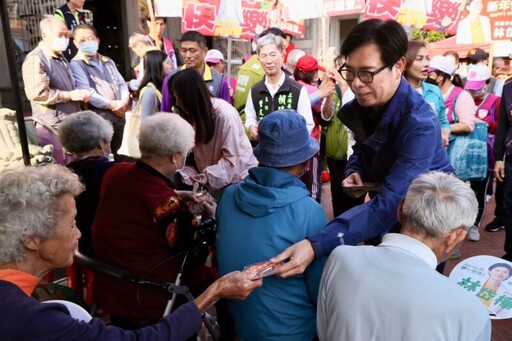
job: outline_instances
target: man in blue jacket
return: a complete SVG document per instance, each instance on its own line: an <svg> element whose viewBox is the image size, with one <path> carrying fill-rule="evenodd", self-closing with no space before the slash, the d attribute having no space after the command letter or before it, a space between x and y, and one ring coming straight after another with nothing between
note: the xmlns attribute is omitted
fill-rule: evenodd
<svg viewBox="0 0 512 341"><path fill-rule="evenodd" d="M411 182L421 174L433 170L454 172L442 144L440 127L434 113L418 92L413 89L402 76L405 65L405 57L408 42L406 33L400 24L392 20L371 19L360 23L353 28L342 45L341 53L346 57L346 62L341 71L341 75L348 83L356 99L342 108L337 117L356 135L354 153L349 159L343 183L343 187L360 186L368 182L373 183L380 188L377 194L371 193L371 200L340 215L331 222L319 233L310 235L304 240L290 247L275 258L275 262L289 260L278 272L283 277L301 273L314 258L327 256L337 246L345 244L355 245L392 231L399 231L396 214L399 203L404 197ZM352 190L353 195L365 195L366 191Z"/></svg>

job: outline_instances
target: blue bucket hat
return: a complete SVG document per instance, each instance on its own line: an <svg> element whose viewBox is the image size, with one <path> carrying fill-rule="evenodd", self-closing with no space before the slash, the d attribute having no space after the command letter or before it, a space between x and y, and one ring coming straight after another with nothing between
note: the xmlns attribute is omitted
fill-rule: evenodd
<svg viewBox="0 0 512 341"><path fill-rule="evenodd" d="M308 160L318 152L319 146L317 140L311 138L307 128L305 119L294 110L288 109L273 112L262 119L258 125L259 143L254 149L254 154L261 165L279 168L293 166L300 164Z"/></svg>

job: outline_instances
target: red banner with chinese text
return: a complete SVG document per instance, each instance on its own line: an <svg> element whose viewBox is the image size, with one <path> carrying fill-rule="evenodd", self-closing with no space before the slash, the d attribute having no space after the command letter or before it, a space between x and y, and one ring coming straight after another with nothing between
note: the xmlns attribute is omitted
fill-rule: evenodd
<svg viewBox="0 0 512 341"><path fill-rule="evenodd" d="M430 30L442 31L453 34L459 33L457 43L488 43L492 40L512 39L512 0L474 0L470 6L465 6L467 0L367 0L364 18L394 19L403 24Z"/></svg>
<svg viewBox="0 0 512 341"><path fill-rule="evenodd" d="M198 31L207 36L220 36L250 39L256 34L269 27L279 27L285 32L297 36L302 36L304 32L304 27L303 20L292 21L287 18L287 10L286 5L272 5L276 1L262 0L183 0L182 32L193 30Z"/></svg>

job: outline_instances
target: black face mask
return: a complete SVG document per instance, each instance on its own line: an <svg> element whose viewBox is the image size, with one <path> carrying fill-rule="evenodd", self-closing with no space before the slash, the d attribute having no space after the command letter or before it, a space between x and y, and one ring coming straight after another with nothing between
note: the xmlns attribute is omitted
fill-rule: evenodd
<svg viewBox="0 0 512 341"><path fill-rule="evenodd" d="M426 83L438 86L437 82L433 79L428 77L423 81Z"/></svg>

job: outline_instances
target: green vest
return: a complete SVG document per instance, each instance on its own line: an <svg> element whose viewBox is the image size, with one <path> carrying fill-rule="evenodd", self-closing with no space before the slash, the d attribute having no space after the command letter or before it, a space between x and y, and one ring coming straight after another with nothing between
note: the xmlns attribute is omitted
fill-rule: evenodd
<svg viewBox="0 0 512 341"><path fill-rule="evenodd" d="M245 107L247 99L250 93L251 88L257 83L263 79L265 73L256 55L254 55L244 64L240 68L237 74L236 90L235 90L233 107L234 106L240 114L245 114Z"/></svg>

